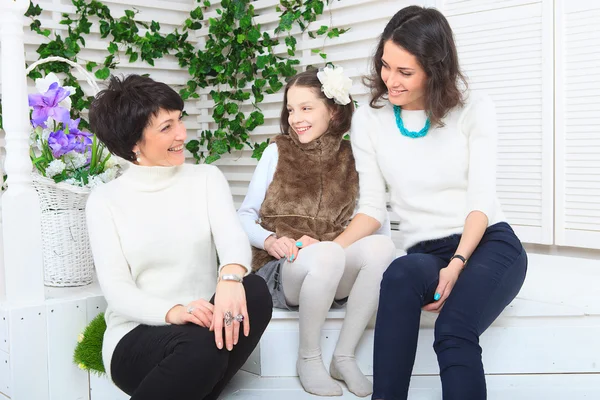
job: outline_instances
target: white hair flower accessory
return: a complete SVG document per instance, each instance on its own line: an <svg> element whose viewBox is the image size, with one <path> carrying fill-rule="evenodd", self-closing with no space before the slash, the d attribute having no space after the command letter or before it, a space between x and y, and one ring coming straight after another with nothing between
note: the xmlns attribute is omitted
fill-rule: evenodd
<svg viewBox="0 0 600 400"><path fill-rule="evenodd" d="M345 105L349 104L351 100L349 94L352 84L352 80L344 75L342 67L334 67L329 65L317 72L317 76L322 85L322 90L326 97L334 100L334 102L341 105Z"/></svg>

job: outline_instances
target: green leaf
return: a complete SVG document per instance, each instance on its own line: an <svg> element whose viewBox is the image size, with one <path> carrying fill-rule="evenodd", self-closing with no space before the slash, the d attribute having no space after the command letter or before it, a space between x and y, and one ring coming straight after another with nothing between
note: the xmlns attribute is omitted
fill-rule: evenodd
<svg viewBox="0 0 600 400"><path fill-rule="evenodd" d="M259 30L252 28L248 33L248 40L254 44L257 44L259 39L260 39L261 35Z"/></svg>
<svg viewBox="0 0 600 400"><path fill-rule="evenodd" d="M238 109L239 109L238 105L235 103L228 103L226 107L227 113L231 115L236 114L238 113Z"/></svg>
<svg viewBox="0 0 600 400"><path fill-rule="evenodd" d="M245 41L246 37L246 35L242 34L238 34L237 37L237 42L241 44L242 43Z"/></svg>
<svg viewBox="0 0 600 400"><path fill-rule="evenodd" d="M110 71L108 67L104 67L104 68L97 70L95 73L96 78L103 80L107 79L110 75Z"/></svg>
<svg viewBox="0 0 600 400"><path fill-rule="evenodd" d="M206 156L205 162L206 164L210 164L220 159L222 157L218 154L214 154L207 157Z"/></svg>
<svg viewBox="0 0 600 400"><path fill-rule="evenodd" d="M203 13L201 7L198 7L191 11L190 16L195 19L199 19L200 20L204 18Z"/></svg>
<svg viewBox="0 0 600 400"><path fill-rule="evenodd" d="M98 64L95 62L91 61L87 63L86 64L86 69L88 72L92 72L93 68L95 68Z"/></svg>
<svg viewBox="0 0 600 400"><path fill-rule="evenodd" d="M328 28L329 27L324 25L320 27L316 32L317 35L322 35L326 33L328 29Z"/></svg>
<svg viewBox="0 0 600 400"><path fill-rule="evenodd" d="M131 10L125 10L125 15L129 18L133 19L135 16L135 12Z"/></svg>
<svg viewBox="0 0 600 400"><path fill-rule="evenodd" d="M108 49L109 53L114 54L118 51L118 47L116 43L112 41L108 47Z"/></svg>

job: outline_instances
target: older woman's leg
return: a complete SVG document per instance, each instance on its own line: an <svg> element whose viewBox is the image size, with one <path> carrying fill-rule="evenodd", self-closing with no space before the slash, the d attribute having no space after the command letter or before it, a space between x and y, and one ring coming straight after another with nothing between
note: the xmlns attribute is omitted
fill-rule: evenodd
<svg viewBox="0 0 600 400"><path fill-rule="evenodd" d="M272 307L271 297L264 281L255 275L244 278L251 328L250 335L246 338L242 333L238 343L231 352L224 349L220 350L215 346L214 333L205 328L195 325L139 326L124 337L117 346L111 363L112 377L116 385L131 396L131 400L175 399L182 400L215 399L247 359L258 343L271 317Z"/></svg>
<svg viewBox="0 0 600 400"><path fill-rule="evenodd" d="M363 374L356 363L355 354L356 347L363 334L366 327L376 311L379 295L380 284L384 272L395 257L396 251L395 245L388 236L380 235L372 235L364 238L354 243L346 249L346 261L345 270L337 290L335 298L339 300L347 297L346 314L330 367L332 377L345 381L350 391L358 396L363 397L372 393L372 384Z"/></svg>

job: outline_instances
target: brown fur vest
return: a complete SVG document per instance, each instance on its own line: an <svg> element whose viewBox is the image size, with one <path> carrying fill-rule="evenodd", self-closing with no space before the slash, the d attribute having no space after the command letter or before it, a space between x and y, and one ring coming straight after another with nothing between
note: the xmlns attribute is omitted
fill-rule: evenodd
<svg viewBox="0 0 600 400"><path fill-rule="evenodd" d="M279 156L272 182L268 188L260 210L260 218L258 222L264 228L275 233L277 237L287 236L295 240L307 235L321 241L330 241L336 238L345 228L354 212L358 191L358 177L350 144L341 137L334 137L328 133L309 143L300 143L295 132L291 131L289 135L279 135L273 140L277 144ZM255 271L274 258L264 250L253 248L252 266Z"/></svg>

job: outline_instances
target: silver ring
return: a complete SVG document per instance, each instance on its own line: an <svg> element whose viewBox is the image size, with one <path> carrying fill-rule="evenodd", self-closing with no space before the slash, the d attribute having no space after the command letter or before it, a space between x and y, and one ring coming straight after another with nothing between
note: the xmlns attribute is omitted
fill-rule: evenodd
<svg viewBox="0 0 600 400"><path fill-rule="evenodd" d="M234 318L233 317L232 313L229 311L227 311L224 315L224 321L226 326L231 326L232 323Z"/></svg>
<svg viewBox="0 0 600 400"><path fill-rule="evenodd" d="M187 313L192 314L193 312L193 311L197 308L192 305L189 305L187 308Z"/></svg>
<svg viewBox="0 0 600 400"><path fill-rule="evenodd" d="M244 320L244 316L241 314L239 314L235 316L235 320L240 323Z"/></svg>

